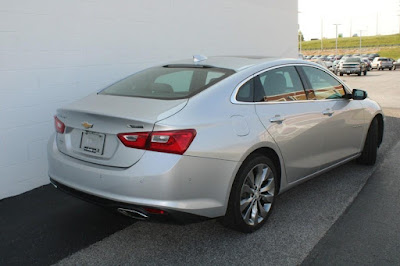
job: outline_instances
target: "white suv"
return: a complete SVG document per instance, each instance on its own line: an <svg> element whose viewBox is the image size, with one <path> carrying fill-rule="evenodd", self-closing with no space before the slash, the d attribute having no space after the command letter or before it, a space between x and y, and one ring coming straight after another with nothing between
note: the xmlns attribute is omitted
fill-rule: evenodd
<svg viewBox="0 0 400 266"><path fill-rule="evenodd" d="M387 68L390 70L394 69L393 68L393 61L388 58L382 57L375 57L373 61L372 62L371 67L372 69L383 70L386 68Z"/></svg>

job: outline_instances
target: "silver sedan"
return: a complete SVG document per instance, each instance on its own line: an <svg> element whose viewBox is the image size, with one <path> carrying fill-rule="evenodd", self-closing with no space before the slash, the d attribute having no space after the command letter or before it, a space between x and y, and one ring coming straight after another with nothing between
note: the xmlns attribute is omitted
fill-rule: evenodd
<svg viewBox="0 0 400 266"><path fill-rule="evenodd" d="M298 60L251 57L214 57L194 56L192 60L181 61L146 69L113 84L101 91L90 95L58 110L55 119L55 132L48 145L49 177L54 186L83 199L112 208L123 214L137 219L170 218L185 221L200 218L221 218L222 223L238 231L251 232L261 227L266 221L274 205L277 195L298 184L331 169L354 159L363 164L371 165L375 163L378 148L382 141L384 118L380 106L368 97L365 91L350 88L328 70L314 63Z"/></svg>

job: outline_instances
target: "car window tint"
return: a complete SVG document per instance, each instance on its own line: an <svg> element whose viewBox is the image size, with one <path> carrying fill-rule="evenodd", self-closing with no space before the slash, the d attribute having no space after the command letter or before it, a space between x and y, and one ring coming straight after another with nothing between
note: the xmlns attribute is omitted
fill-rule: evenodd
<svg viewBox="0 0 400 266"><path fill-rule="evenodd" d="M209 71L207 74L205 85L206 83L206 85L215 81L216 81L224 75L224 73L219 72Z"/></svg>
<svg viewBox="0 0 400 266"><path fill-rule="evenodd" d="M156 67L147 69L132 75L122 80L111 85L99 93L102 94L120 96L139 97L161 99L178 99L190 97L220 81L234 73L234 71L226 69L209 67L207 68L203 68L180 65L170 65L162 67Z"/></svg>
<svg viewBox="0 0 400 266"><path fill-rule="evenodd" d="M181 70L183 71L179 71L163 75L160 76L155 79L154 83L159 84L163 84L164 88L170 87L170 89L174 92L187 92L189 91L192 78L194 70ZM165 86L164 84L166 84L170 86Z"/></svg>
<svg viewBox="0 0 400 266"><path fill-rule="evenodd" d="M311 67L303 67L304 72L310 82L311 88L307 88L308 95L308 99L311 100L332 99L341 98L345 95L345 91L343 85L338 81L330 75L323 71L319 69Z"/></svg>
<svg viewBox="0 0 400 266"><path fill-rule="evenodd" d="M255 80L255 96L259 90L261 95L262 93L262 97L255 97L257 101L285 101L306 100L305 92L303 86L296 70L294 67L290 66L291 67L283 67L267 71L263 73L256 77L259 81Z"/></svg>
<svg viewBox="0 0 400 266"><path fill-rule="evenodd" d="M236 96L236 100L238 101L245 102L253 102L254 81L253 79L252 79L251 79L241 86Z"/></svg>

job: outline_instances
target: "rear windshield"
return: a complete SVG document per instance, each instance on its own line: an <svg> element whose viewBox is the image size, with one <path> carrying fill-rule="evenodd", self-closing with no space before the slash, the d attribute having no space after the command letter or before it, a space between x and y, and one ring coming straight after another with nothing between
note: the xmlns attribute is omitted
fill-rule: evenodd
<svg viewBox="0 0 400 266"><path fill-rule="evenodd" d="M187 98L192 96L229 76L235 72L233 70L210 67L192 66L179 66L169 65L167 66L150 68L132 75L122 80L117 82L101 91L99 94L135 97L139 97L159 99L176 99Z"/></svg>
<svg viewBox="0 0 400 266"><path fill-rule="evenodd" d="M352 57L348 58L344 61L347 62L360 62L360 58Z"/></svg>

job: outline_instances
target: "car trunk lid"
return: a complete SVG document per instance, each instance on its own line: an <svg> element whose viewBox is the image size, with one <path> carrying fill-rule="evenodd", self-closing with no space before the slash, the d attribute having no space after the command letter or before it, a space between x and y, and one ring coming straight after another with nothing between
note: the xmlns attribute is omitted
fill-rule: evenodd
<svg viewBox="0 0 400 266"><path fill-rule="evenodd" d="M137 132L151 132L156 122L164 119L182 110L187 103L187 99L171 100L164 100L130 97L126 97L94 94L73 103L57 111L57 116L60 121L65 124L65 130L63 134L58 133L56 138L58 149L63 153L72 157L88 162L107 166L122 167L128 167L136 163L141 158L145 151L140 149L129 148L123 145L116 135L120 133Z"/></svg>

